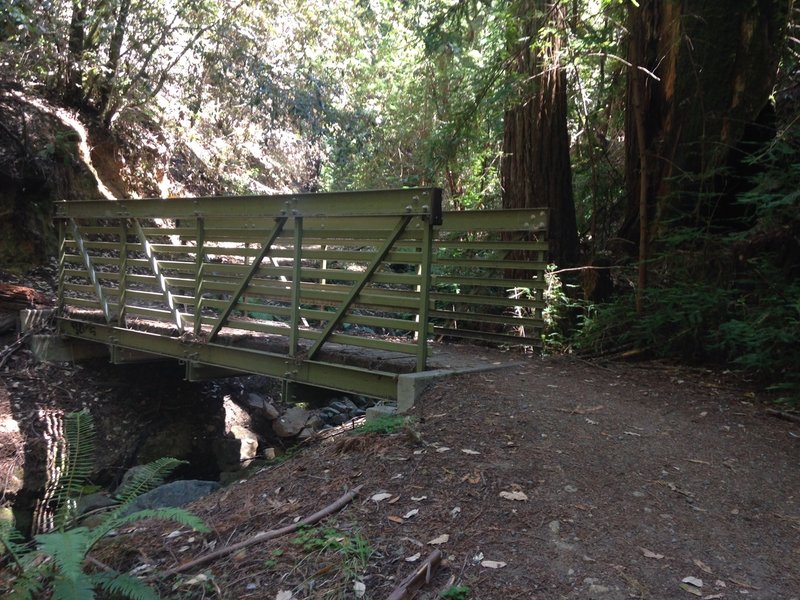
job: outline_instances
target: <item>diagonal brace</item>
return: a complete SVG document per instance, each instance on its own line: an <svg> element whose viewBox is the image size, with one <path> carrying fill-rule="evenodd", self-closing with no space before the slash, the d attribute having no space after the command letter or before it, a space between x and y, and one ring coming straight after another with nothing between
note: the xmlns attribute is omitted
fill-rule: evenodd
<svg viewBox="0 0 800 600"><path fill-rule="evenodd" d="M172 293L169 290L164 276L151 244L147 239L143 229L138 219L134 219L133 222L142 247L166 303L174 318L179 333L184 333L183 321Z"/></svg>
<svg viewBox="0 0 800 600"><path fill-rule="evenodd" d="M288 219L287 217L277 217L275 226L265 242L258 256L253 262L249 271L232 297L230 302L221 315L215 326L211 332L207 341L212 343L232 312L239 299L248 286L252 278L261 266L261 263L270 251L277 238L279 237Z"/></svg>
<svg viewBox="0 0 800 600"><path fill-rule="evenodd" d="M319 338L309 350L308 358L313 359L316 354L345 316L348 309L363 289L396 242L405 230L413 217L409 215L403 215L397 225L359 281L355 283L347 297L342 304L336 315L329 319Z"/></svg>
<svg viewBox="0 0 800 600"><path fill-rule="evenodd" d="M111 317L108 300L105 295L99 281L90 256L85 246L84 240L80 232L79 227L75 219L70 219L72 233L81 255L90 280L95 290L96 295L105 319L107 323L111 323Z"/></svg>

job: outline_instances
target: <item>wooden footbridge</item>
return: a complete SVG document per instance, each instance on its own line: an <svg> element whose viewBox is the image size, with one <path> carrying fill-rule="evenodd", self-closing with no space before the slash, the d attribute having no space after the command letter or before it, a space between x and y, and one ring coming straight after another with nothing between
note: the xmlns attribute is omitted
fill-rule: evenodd
<svg viewBox="0 0 800 600"><path fill-rule="evenodd" d="M57 204L60 241L58 320L62 335L107 345L114 363L168 356L185 363L189 379L240 373L262 374L293 384L308 385L410 403L423 381L445 370L480 368L480 361L448 356L447 345L435 340L472 340L480 343L539 345L541 333L546 252L546 210L442 211L441 189L421 188L384 191L267 196L78 201Z"/></svg>

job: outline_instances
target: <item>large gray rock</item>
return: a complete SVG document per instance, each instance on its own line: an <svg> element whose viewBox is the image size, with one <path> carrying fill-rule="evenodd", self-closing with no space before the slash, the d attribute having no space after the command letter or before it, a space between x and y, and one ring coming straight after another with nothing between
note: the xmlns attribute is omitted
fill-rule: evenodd
<svg viewBox="0 0 800 600"><path fill-rule="evenodd" d="M278 410L269 400L258 394L252 392L247 394L245 401L248 408L256 415L271 420L275 420L280 416L280 412Z"/></svg>
<svg viewBox="0 0 800 600"><path fill-rule="evenodd" d="M123 513L124 516L140 510L158 508L182 506L207 495L221 487L219 483L213 481L191 480L179 480L158 487L140 496L130 503Z"/></svg>
<svg viewBox="0 0 800 600"><path fill-rule="evenodd" d="M304 427L311 413L307 410L297 407L292 407L279 418L272 422L274 433L280 437L293 437L299 434Z"/></svg>

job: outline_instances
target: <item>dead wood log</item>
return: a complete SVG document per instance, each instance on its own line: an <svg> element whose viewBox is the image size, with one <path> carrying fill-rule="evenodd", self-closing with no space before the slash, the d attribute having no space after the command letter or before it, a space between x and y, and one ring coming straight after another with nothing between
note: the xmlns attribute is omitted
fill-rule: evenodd
<svg viewBox="0 0 800 600"><path fill-rule="evenodd" d="M45 295L29 287L16 284L4 283L0 283L0 310L14 311L35 308L42 308L52 306L52 301Z"/></svg>
<svg viewBox="0 0 800 600"><path fill-rule="evenodd" d="M415 571L403 580L390 595L386 600L409 600L415 591L424 584L429 584L432 578L433 572L442 560L442 554L439 549L435 549L428 556L423 563L418 566Z"/></svg>
<svg viewBox="0 0 800 600"><path fill-rule="evenodd" d="M258 533L244 541L229 545L194 559L158 575L158 577L177 574L207 563L217 558L228 555L249 546L295 532L302 527L308 525L313 525L324 518L337 512L350 502L359 492L362 486L357 486L345 494L333 503L313 514L291 525L278 529Z"/></svg>

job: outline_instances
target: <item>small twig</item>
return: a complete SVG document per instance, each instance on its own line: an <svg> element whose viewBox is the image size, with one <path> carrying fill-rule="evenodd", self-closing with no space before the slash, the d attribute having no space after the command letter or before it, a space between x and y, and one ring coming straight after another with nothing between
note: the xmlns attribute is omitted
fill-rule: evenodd
<svg viewBox="0 0 800 600"><path fill-rule="evenodd" d="M89 555L88 554L85 560L89 563L97 567L106 572L114 572L113 568L99 560Z"/></svg>
<svg viewBox="0 0 800 600"><path fill-rule="evenodd" d="M311 525L338 511L351 501L359 492L362 486L357 486L345 494L335 502L315 513L291 525L278 529L258 533L246 540L221 548L166 571L158 576L164 577L174 575L188 570L197 566L205 564L217 558L228 555L249 546L295 532L305 525Z"/></svg>
<svg viewBox="0 0 800 600"><path fill-rule="evenodd" d="M442 557L440 549L436 549L430 553L423 563L415 569L413 573L404 579L386 600L407 600L411 598L414 591L424 584L430 583L433 572L441 561Z"/></svg>
<svg viewBox="0 0 800 600"><path fill-rule="evenodd" d="M766 409L767 414L778 418L796 423L800 423L800 415L792 413L781 411L774 409Z"/></svg>
<svg viewBox="0 0 800 600"><path fill-rule="evenodd" d="M32 335L33 331L28 331L17 339L17 340L5 348L0 354L0 368L2 368L13 353L17 351L23 344L28 337Z"/></svg>

